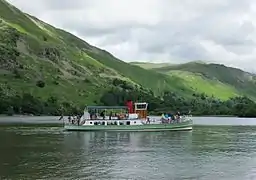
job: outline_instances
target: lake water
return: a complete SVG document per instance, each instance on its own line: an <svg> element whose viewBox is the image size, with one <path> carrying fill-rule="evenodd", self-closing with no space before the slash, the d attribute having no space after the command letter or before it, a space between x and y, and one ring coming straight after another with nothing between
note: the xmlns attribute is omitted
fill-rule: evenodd
<svg viewBox="0 0 256 180"><path fill-rule="evenodd" d="M157 179L178 180L182 179L199 180L224 179L237 180L256 179L256 119L221 118L211 117L194 117L195 126L192 132L118 132L64 132L57 117L7 117L9 118L0 117L0 179L52 179L94 179L101 180L112 179L116 180L127 179L136 179L140 180Z"/></svg>

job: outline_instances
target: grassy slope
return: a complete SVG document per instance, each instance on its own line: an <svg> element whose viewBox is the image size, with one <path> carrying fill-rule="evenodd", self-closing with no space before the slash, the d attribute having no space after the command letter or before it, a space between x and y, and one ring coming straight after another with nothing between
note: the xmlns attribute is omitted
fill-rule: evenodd
<svg viewBox="0 0 256 180"><path fill-rule="evenodd" d="M131 62L130 64L139 66L145 69L150 69L159 68L172 65L173 64L167 63L156 63L142 62Z"/></svg>
<svg viewBox="0 0 256 180"><path fill-rule="evenodd" d="M164 67L156 69L159 72L170 72L174 70L186 71L188 72L195 73L199 73L208 79L218 81L225 84L233 87L242 94L245 94L254 98L256 97L256 90L255 92L256 84L256 77L255 75L241 70L236 68L227 67L223 65L215 64L211 64L191 63L186 63L188 64L183 64L174 66Z"/></svg>
<svg viewBox="0 0 256 180"><path fill-rule="evenodd" d="M165 90L175 91L185 96L190 96L193 92L186 88L178 77L171 77L152 70L146 70L140 67L123 62L113 56L109 53L105 51L90 45L84 41L67 32L53 27L35 18L23 13L13 6L2 0L0 0L0 36L7 39L15 34L10 30L10 26L18 31L17 49L20 53L20 55L15 63L20 65L16 66L8 62L6 66L11 66L11 68L0 68L1 75L0 80L1 85L7 89L11 89L17 93L26 92L30 92L34 95L44 98L51 96L55 96L61 99L82 103L98 103L98 98L103 92L112 87L113 78L120 78L132 84L140 85L144 87L149 88L157 94L161 93ZM40 88L35 85L38 80L43 80L46 84L45 88ZM15 77L14 70L19 73L19 77ZM2 40L2 47L8 45Z"/></svg>
<svg viewBox="0 0 256 180"><path fill-rule="evenodd" d="M82 61L80 64L87 62L87 58L74 47L69 46L62 38L61 36L51 29L47 29L47 26L38 22L37 23L21 12L12 6L3 1L0 1L0 17L3 20L1 24L2 29L8 29L9 26L16 28L19 32L19 40L17 43L17 49L21 54L18 60L20 64L22 64L24 68L18 70L22 78L15 79L12 73L6 73L0 78L1 82L19 92L25 91L41 97L46 98L52 95L60 98L71 99L78 101L82 98L86 100L93 101L94 97L93 98L94 93L89 92L99 91L95 88L103 82L99 82L90 75L87 80L93 82L95 79L95 83L88 83L84 81L87 76L81 74L89 74L94 72L87 71L82 69L73 68L78 64L77 61ZM37 79L41 79L46 82L46 86L43 88L36 87L35 84ZM49 58L43 54L48 50L49 54L54 58ZM101 65L100 64L96 66L96 71L100 72ZM56 50L60 55L54 55L54 50ZM79 56L79 59L74 56ZM2 30L0 33L4 33Z"/></svg>
<svg viewBox="0 0 256 180"><path fill-rule="evenodd" d="M176 66L180 64L166 63L159 63L143 62L138 62L134 61L136 62L130 62L130 64L135 65L136 65L145 69L154 69L163 68L165 67ZM203 61L194 61L191 63L195 63L206 64Z"/></svg>
<svg viewBox="0 0 256 180"><path fill-rule="evenodd" d="M208 79L198 73L191 73L191 72L175 70L168 73L170 76L174 76L182 78L186 83L185 84L189 87L197 92L204 93L209 96L213 96L212 95L221 99L226 100L231 97L237 96L239 94L237 90L233 87L215 80Z"/></svg>
<svg viewBox="0 0 256 180"><path fill-rule="evenodd" d="M100 76L108 75L110 77L120 77L120 75L115 71L106 67L94 59L85 54L81 49L80 45L89 48L90 46L86 43L82 41L78 41L73 43L69 41L73 36L68 33L58 30L21 12L14 7L1 0L0 3L0 17L2 21L1 25L2 29L6 29L10 26L15 28L19 31L20 39L17 44L17 48L21 55L18 60L25 68L19 71L21 78L17 79L14 78L12 73L7 71L1 78L0 81L10 87L19 92L24 91L29 91L33 94L45 98L51 95L69 100L80 101L80 103L87 102L93 103L97 97L101 92L103 87L108 84L109 80L108 78L101 78ZM42 79L46 82L46 86L43 88L38 88L35 84L37 79ZM48 51L53 58L49 58L48 56L42 55L48 53ZM60 55L55 55L54 50L56 50ZM0 33L4 33L2 30Z"/></svg>
<svg viewBox="0 0 256 180"><path fill-rule="evenodd" d="M87 54L96 59L103 64L116 70L122 75L131 79L135 82L143 86L151 89L157 94L162 94L160 93L166 90L172 91L184 96L189 96L192 92L191 90L186 88L182 81L179 77L174 77L166 76L165 74L159 73L153 70L147 70L140 67L123 62L113 56L105 51L101 51L97 53L93 53L92 51L87 51Z"/></svg>
<svg viewBox="0 0 256 180"><path fill-rule="evenodd" d="M157 67L159 65L151 66L151 68L158 72L164 73L174 77L178 77L184 80L185 82L184 84L188 87L199 92L203 92L209 95L213 95L222 99L226 99L234 96L244 94L249 96L255 100L256 94L254 90L256 86L255 81L255 75L245 72L239 69L228 67L222 65L214 64L207 64L199 62L189 62L191 63L173 65ZM139 63L133 63L142 67L144 66Z"/></svg>

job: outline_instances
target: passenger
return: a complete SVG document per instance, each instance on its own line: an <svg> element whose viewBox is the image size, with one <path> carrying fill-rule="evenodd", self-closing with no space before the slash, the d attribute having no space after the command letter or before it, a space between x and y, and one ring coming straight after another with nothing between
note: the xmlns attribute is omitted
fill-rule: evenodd
<svg viewBox="0 0 256 180"><path fill-rule="evenodd" d="M168 120L168 114L167 113L164 115L166 120L167 118Z"/></svg>
<svg viewBox="0 0 256 180"><path fill-rule="evenodd" d="M163 112L161 116L163 119L165 117Z"/></svg>
<svg viewBox="0 0 256 180"><path fill-rule="evenodd" d="M90 119L91 121L92 119L92 112L91 111L87 112L89 113Z"/></svg>
<svg viewBox="0 0 256 180"><path fill-rule="evenodd" d="M179 120L180 118L180 112L178 110L177 114Z"/></svg>
<svg viewBox="0 0 256 180"><path fill-rule="evenodd" d="M169 124L171 121L171 114L169 112L167 115L168 119L167 117L168 121Z"/></svg>
<svg viewBox="0 0 256 180"><path fill-rule="evenodd" d="M63 113L59 119L60 120L58 121L63 120L64 116L63 115Z"/></svg>
<svg viewBox="0 0 256 180"><path fill-rule="evenodd" d="M77 120L77 116L73 115L73 118L76 122Z"/></svg>
<svg viewBox="0 0 256 180"><path fill-rule="evenodd" d="M171 118L171 122L172 124L175 120L175 116L173 115L171 115L170 120Z"/></svg>
<svg viewBox="0 0 256 180"><path fill-rule="evenodd" d="M103 119L104 121L105 117L105 111L103 110L100 115Z"/></svg>
<svg viewBox="0 0 256 180"><path fill-rule="evenodd" d="M179 123L180 122L180 118L179 111L176 116L176 122Z"/></svg>
<svg viewBox="0 0 256 180"><path fill-rule="evenodd" d="M79 127L80 123L80 119L78 115L77 117L77 124Z"/></svg>
<svg viewBox="0 0 256 180"><path fill-rule="evenodd" d="M170 120L170 113L167 113L167 118L169 122Z"/></svg>
<svg viewBox="0 0 256 180"><path fill-rule="evenodd" d="M113 119L112 118L112 110L109 115L109 120Z"/></svg>
<svg viewBox="0 0 256 180"><path fill-rule="evenodd" d="M71 123L74 124L74 120L75 122L74 116L71 116Z"/></svg>
<svg viewBox="0 0 256 180"><path fill-rule="evenodd" d="M150 119L151 118L147 117L146 125L147 124L149 123L150 125Z"/></svg>

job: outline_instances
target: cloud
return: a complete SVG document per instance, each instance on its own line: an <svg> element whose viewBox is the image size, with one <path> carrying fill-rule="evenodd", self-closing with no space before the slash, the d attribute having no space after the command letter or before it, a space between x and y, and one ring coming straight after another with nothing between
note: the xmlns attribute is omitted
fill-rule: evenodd
<svg viewBox="0 0 256 180"><path fill-rule="evenodd" d="M208 1L202 0L142 0L138 1L132 0L78 0L74 1L66 0L39 0L35 1L29 0L7 0L11 3L24 11L41 19L51 24L69 31L76 34L88 42L94 45L107 50L119 58L126 61L139 61L164 62L181 63L196 60L200 60L211 62L220 63L256 72L256 28L256 1L250 0L212 0Z"/></svg>

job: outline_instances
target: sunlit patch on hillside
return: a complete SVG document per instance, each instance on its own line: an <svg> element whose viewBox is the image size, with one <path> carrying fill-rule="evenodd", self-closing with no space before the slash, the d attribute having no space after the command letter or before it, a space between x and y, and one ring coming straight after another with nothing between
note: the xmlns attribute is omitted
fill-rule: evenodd
<svg viewBox="0 0 256 180"><path fill-rule="evenodd" d="M150 69L159 68L172 65L171 63L154 63L140 62L131 62L130 64L139 66L145 69Z"/></svg>
<svg viewBox="0 0 256 180"><path fill-rule="evenodd" d="M0 17L0 21L5 24L10 26L18 30L19 32L29 34L27 31L20 26L16 24L8 22L1 18ZM0 26L0 28L5 28L2 26Z"/></svg>
<svg viewBox="0 0 256 180"><path fill-rule="evenodd" d="M226 100L230 98L231 97L238 96L238 94L234 88L225 84L222 83L216 80L213 80L205 79L201 74L197 73L193 73L184 71L180 71L176 70L178 71L170 71L169 74L171 76L176 76L181 78L186 82L185 84L189 87L198 92L204 93L210 96L214 95L212 96L218 97L221 99Z"/></svg>
<svg viewBox="0 0 256 180"><path fill-rule="evenodd" d="M49 35L53 37L58 38L55 36L57 35L53 33L46 28L45 29L44 25L39 22L28 16L27 17L34 23L36 23L34 24L40 28L40 29L44 31Z"/></svg>

